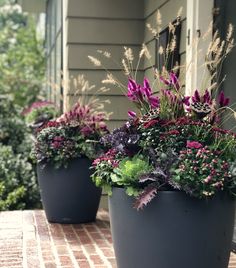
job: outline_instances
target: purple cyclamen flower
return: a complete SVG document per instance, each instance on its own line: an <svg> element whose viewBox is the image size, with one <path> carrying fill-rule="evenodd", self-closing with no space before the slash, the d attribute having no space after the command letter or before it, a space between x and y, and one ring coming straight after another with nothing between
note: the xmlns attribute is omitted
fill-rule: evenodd
<svg viewBox="0 0 236 268"><path fill-rule="evenodd" d="M230 99L225 97L224 93L222 90L219 95L219 103L220 107L224 107L229 105Z"/></svg>

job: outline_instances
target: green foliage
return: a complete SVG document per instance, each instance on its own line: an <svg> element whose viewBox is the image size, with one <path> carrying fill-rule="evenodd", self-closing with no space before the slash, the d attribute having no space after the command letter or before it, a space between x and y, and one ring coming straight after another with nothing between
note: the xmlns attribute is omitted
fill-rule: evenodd
<svg viewBox="0 0 236 268"><path fill-rule="evenodd" d="M8 210L23 209L27 208L28 209L37 207L39 204L39 195L36 183L35 173L33 165L29 162L27 158L21 154L15 154L10 146L1 145L0 148L0 210Z"/></svg>
<svg viewBox="0 0 236 268"><path fill-rule="evenodd" d="M36 100L42 87L42 81L45 70L45 66L43 46L42 42L37 40L35 28L36 28L34 21L29 15L26 16L17 5L8 5L0 8L0 41L1 45L0 52L0 70L1 74L0 79L0 84L1 94L11 94L16 104L18 104L23 107Z"/></svg>
<svg viewBox="0 0 236 268"><path fill-rule="evenodd" d="M32 146L32 142L29 135L28 130L23 120L19 115L18 107L14 106L12 99L0 97L0 102L0 178L0 210L28 209L32 208L39 207L40 203L40 199L36 181L35 167L30 158L30 155Z"/></svg>
<svg viewBox="0 0 236 268"><path fill-rule="evenodd" d="M58 116L58 112L53 105L47 105L49 106L45 106L39 107L34 109L25 116L25 119L28 124L32 124L37 123L43 121L48 121Z"/></svg>
<svg viewBox="0 0 236 268"><path fill-rule="evenodd" d="M24 141L25 136L28 131L28 130L22 118L19 117L19 111L15 105L14 107L13 101L5 97L0 97L0 143L12 146L14 152L18 152L18 148L22 141Z"/></svg>
<svg viewBox="0 0 236 268"><path fill-rule="evenodd" d="M131 159L130 158L126 158L121 161L118 168L114 169L114 174L112 174L111 179L111 180L119 185L129 185L136 182L141 175L145 173L150 172L152 168L149 164L147 160L146 160L141 156L137 155Z"/></svg>
<svg viewBox="0 0 236 268"><path fill-rule="evenodd" d="M118 168L114 169L114 173L112 174L111 175L111 181L115 184L122 187L125 187L126 191L126 193L130 196L136 196L140 193L139 184L139 180L141 177L143 175L151 172L153 168L146 159L143 158L143 156L137 155L132 158L127 158L122 160L119 165Z"/></svg>

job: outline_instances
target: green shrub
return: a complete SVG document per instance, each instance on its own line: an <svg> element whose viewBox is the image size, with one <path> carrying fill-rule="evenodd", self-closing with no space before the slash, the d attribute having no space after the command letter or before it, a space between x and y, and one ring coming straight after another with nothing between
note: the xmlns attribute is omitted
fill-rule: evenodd
<svg viewBox="0 0 236 268"><path fill-rule="evenodd" d="M31 156L32 144L32 140L30 136L29 131L23 119L20 115L19 110L10 98L2 97L0 95L0 210L28 209L35 208L40 206L40 199L36 179L35 165L32 161Z"/></svg>
<svg viewBox="0 0 236 268"><path fill-rule="evenodd" d="M5 210L26 209L34 208L39 206L39 197L38 188L36 182L34 167L23 154L15 154L10 146L0 145L0 210Z"/></svg>

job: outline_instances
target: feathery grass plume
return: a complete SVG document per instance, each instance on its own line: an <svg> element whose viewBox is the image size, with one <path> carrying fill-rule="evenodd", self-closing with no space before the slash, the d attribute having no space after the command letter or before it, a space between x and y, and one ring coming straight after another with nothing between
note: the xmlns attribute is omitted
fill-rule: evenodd
<svg viewBox="0 0 236 268"><path fill-rule="evenodd" d="M150 52L147 47L146 44L142 44L142 49L141 49L139 54L139 58L142 58L144 54L144 56L148 59L151 59L151 55Z"/></svg>
<svg viewBox="0 0 236 268"><path fill-rule="evenodd" d="M125 59L122 59L122 63L125 75L129 76L131 73L130 67L128 65Z"/></svg>
<svg viewBox="0 0 236 268"><path fill-rule="evenodd" d="M164 50L163 46L160 46L158 50L158 52L160 55L164 54Z"/></svg>
<svg viewBox="0 0 236 268"><path fill-rule="evenodd" d="M111 58L111 53L107 51L99 50L97 50L98 53L103 55L103 56L107 58Z"/></svg>
<svg viewBox="0 0 236 268"><path fill-rule="evenodd" d="M178 18L181 19L183 12L183 7L181 6L178 11L177 14L177 20Z"/></svg>
<svg viewBox="0 0 236 268"><path fill-rule="evenodd" d="M134 57L132 49L125 46L124 49L125 50L124 53L126 59L130 62L132 62L134 59Z"/></svg>
<svg viewBox="0 0 236 268"><path fill-rule="evenodd" d="M206 56L206 66L208 69L210 73L210 78L213 82L217 82L218 86L222 84L222 81L220 81L220 76L222 68L223 63L227 55L230 53L234 46L233 32L233 28L232 24L229 24L227 32L226 39L224 40L220 37L219 32L220 31L215 31L212 40L209 45L208 48ZM218 87L216 87L217 91Z"/></svg>
<svg viewBox="0 0 236 268"><path fill-rule="evenodd" d="M157 30L152 27L150 23L147 23L146 26L148 30L152 33L152 35L156 37L158 34Z"/></svg>
<svg viewBox="0 0 236 268"><path fill-rule="evenodd" d="M160 11L158 8L156 16L157 31L157 35L159 35L159 33L160 33L162 29L161 24L162 26L162 16Z"/></svg>
<svg viewBox="0 0 236 268"><path fill-rule="evenodd" d="M102 66L101 61L98 59L92 56L88 56L88 57L93 64L98 67Z"/></svg>
<svg viewBox="0 0 236 268"><path fill-rule="evenodd" d="M230 42L231 38L232 39L234 28L232 24L230 23L228 27L226 38L226 41L229 42Z"/></svg>
<svg viewBox="0 0 236 268"><path fill-rule="evenodd" d="M102 80L102 83L105 84L109 84L116 85L117 84L116 80L112 74L111 73L107 73L106 78Z"/></svg>

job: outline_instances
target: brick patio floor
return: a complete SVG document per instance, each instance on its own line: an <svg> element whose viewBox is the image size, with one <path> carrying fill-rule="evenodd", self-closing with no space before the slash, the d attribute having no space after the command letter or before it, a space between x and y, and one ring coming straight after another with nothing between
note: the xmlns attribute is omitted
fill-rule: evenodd
<svg viewBox="0 0 236 268"><path fill-rule="evenodd" d="M109 225L109 219L106 211L99 211L96 223L77 225L71 225L49 224L46 219L44 212L40 210L34 211L24 211L0 212L0 267L9 268L55 268L59 267L76 268L89 268L93 267L97 268L116 267ZM236 255L232 254L230 262L229 268L236 268Z"/></svg>

